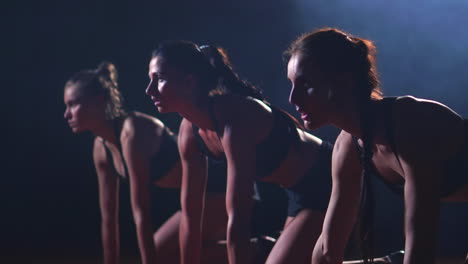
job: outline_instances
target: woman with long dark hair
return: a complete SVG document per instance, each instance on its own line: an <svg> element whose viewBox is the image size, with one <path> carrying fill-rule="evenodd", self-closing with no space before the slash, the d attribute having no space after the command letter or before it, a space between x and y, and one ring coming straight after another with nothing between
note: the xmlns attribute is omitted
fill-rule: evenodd
<svg viewBox="0 0 468 264"><path fill-rule="evenodd" d="M330 171L331 145L300 129L300 124L288 114L265 101L261 93L251 85L241 80L233 70L226 54L222 49L211 46L198 47L195 43L181 41L163 43L154 52L149 65L151 78L147 91L160 112L178 112L183 118L179 133L179 151L181 155L183 171L181 195L182 214L180 240L182 263L199 264L202 232L201 226L205 189L207 160L220 162L227 165L227 178L226 209L229 218L227 228L227 247L229 263L249 263L250 257L249 239L251 230L251 219L253 184L254 180L258 180L275 183L286 188L289 196L289 215L282 233L267 259L267 263L309 263L312 251L321 229L324 215L329 199L331 184Z"/></svg>
<svg viewBox="0 0 468 264"><path fill-rule="evenodd" d="M119 224L118 220L119 202L119 182L130 184L130 199L142 263L179 263L178 232L181 213L177 212L171 217L156 231L151 216L158 212L152 212L151 197L152 187L157 186L165 188L180 188L181 180L181 164L177 146L177 137L159 119L139 112L126 110L118 85L116 68L112 63L104 62L97 69L80 71L72 76L65 85L64 94L64 102L66 106L64 117L74 133L89 131L94 134L93 158L98 178L102 241L104 256L104 263L119 263ZM212 183L207 196L207 208L205 212L211 221L206 223L206 238L212 241L223 239L227 217L224 211L219 209L224 207L224 184ZM217 255L213 250L204 255L205 257ZM212 258L212 262L218 262ZM221 168L220 173L224 173Z"/></svg>
<svg viewBox="0 0 468 264"><path fill-rule="evenodd" d="M330 123L342 130L335 143L332 160L333 189L321 236L314 249L313 263L342 263L344 249L356 218L360 217L362 241L371 243L373 197L369 182L370 174L377 176L393 190L403 195L405 204L405 264L433 263L440 201L468 201L468 125L466 120L445 105L437 102L408 96L396 97L383 97L379 87L375 63L375 48L371 41L356 37L333 28L326 28L303 35L293 42L286 53L289 57L288 76L292 84L290 102L295 105L307 128L314 129ZM363 250L364 257L370 257L371 251Z"/></svg>

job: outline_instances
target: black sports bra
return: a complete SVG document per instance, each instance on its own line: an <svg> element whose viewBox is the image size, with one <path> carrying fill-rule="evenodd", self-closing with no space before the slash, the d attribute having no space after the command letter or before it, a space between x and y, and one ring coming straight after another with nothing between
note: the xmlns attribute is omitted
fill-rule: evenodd
<svg viewBox="0 0 468 264"><path fill-rule="evenodd" d="M441 183L440 194L441 197L445 197L453 193L460 187L468 183L468 119L464 119L465 138L466 139L459 153L452 159L446 162L446 175ZM393 106L398 97L386 97L381 100L384 106L385 133L391 149L399 163L401 163L397 154L398 152L394 136L393 119ZM400 195L404 195L404 182L392 183L388 181L378 173L373 163L371 164L372 172L375 175L383 182L394 192ZM356 137L353 137L353 141L360 155L362 155L364 151L359 145Z"/></svg>
<svg viewBox="0 0 468 264"><path fill-rule="evenodd" d="M272 111L274 118L274 123L269 135L265 140L257 145L256 150L256 178L259 179L263 178L271 174L281 163L287 156L290 146L294 141L300 139L293 120L286 113L275 107L269 104L268 105ZM199 133L199 129L196 125L192 124L193 131L200 151L210 159L226 163L225 156L217 157L210 152ZM213 112L214 97L211 97L210 101L209 110L210 116L215 128L219 128L218 123Z"/></svg>
<svg viewBox="0 0 468 264"><path fill-rule="evenodd" d="M170 131L165 127L161 136L161 144L159 150L151 157L150 162L150 178L152 182L156 181L160 179L167 174L180 159L178 151L177 142L177 137ZM108 161L112 166L115 173L125 180L128 180L128 170L122 154L122 149L119 139L117 141L117 145L122 163L124 167L124 171L125 175L121 175L116 171L115 167L110 151L105 144L105 140L102 141L106 151L106 157ZM118 126L118 120L114 120L113 126L116 137L118 139L120 138L120 130Z"/></svg>

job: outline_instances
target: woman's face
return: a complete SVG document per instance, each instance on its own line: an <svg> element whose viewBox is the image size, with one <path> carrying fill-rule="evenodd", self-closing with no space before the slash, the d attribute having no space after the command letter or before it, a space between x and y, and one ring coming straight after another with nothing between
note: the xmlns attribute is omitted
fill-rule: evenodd
<svg viewBox="0 0 468 264"><path fill-rule="evenodd" d="M330 117L332 113L332 107L331 100L334 95L334 85L325 78L325 75L320 72L318 68L314 66L312 61L304 59L300 53L295 53L289 60L287 71L288 78L291 82L292 86L289 99L290 103L296 106L296 110L301 114L301 118L304 122L304 126L308 129L315 129L320 127L329 123Z"/></svg>
<svg viewBox="0 0 468 264"><path fill-rule="evenodd" d="M102 105L98 100L97 96L86 96L82 88L78 85L73 84L65 87L64 93L64 101L66 108L64 114L64 118L67 120L68 124L74 133L78 133L92 129L97 121L97 117L99 112L103 113L104 111Z"/></svg>
<svg viewBox="0 0 468 264"><path fill-rule="evenodd" d="M157 56L152 58L149 64L149 77L150 81L146 89L146 94L151 97L151 99L159 112L163 113L172 112L180 112L184 107L187 102L187 100L191 95L191 76L183 74L174 67L169 64L161 57Z"/></svg>

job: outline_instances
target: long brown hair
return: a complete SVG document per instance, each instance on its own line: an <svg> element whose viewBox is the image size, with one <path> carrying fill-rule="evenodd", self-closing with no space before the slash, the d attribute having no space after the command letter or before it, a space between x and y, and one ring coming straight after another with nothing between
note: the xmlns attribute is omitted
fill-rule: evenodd
<svg viewBox="0 0 468 264"><path fill-rule="evenodd" d="M258 99L269 105L271 107L280 112L293 122L295 126L304 131L305 129L301 123L294 117L286 111L271 104L266 100L260 90L252 84L240 78L238 74L233 69L232 63L230 61L226 51L222 48L211 45L204 45L200 47L200 49L208 59L216 71L219 78L219 84L217 89L211 92L214 93L224 93L229 92L241 95L248 96ZM294 131L294 135L299 138L298 134Z"/></svg>
<svg viewBox="0 0 468 264"><path fill-rule="evenodd" d="M196 75L199 79L202 86L202 93L206 92L206 94L215 93L232 93L247 96L251 96L258 99L263 100L262 94L256 87L240 78L238 74L234 71L225 51L221 48L210 45L205 45L200 47L194 43L189 41L167 41L160 44L157 49L153 51L152 57L160 57L184 73Z"/></svg>

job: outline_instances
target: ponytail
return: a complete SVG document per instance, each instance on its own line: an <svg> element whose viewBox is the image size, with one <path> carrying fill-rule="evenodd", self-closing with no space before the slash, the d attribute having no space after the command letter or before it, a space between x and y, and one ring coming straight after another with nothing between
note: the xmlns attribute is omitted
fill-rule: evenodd
<svg viewBox="0 0 468 264"><path fill-rule="evenodd" d="M103 61L105 62L100 63L98 67L93 71L95 71L97 76L101 79L103 83L108 82L110 82L106 85L117 87L118 85L118 74L115 65L109 62Z"/></svg>
<svg viewBox="0 0 468 264"><path fill-rule="evenodd" d="M207 58L213 68L215 72L218 77L218 85L217 89L216 89L218 93L223 93L227 92L245 96L249 96L263 101L264 98L260 90L259 90L249 82L242 80L239 76L234 70L225 50L219 47L215 47L211 45L204 45L200 46L200 50Z"/></svg>
<svg viewBox="0 0 468 264"><path fill-rule="evenodd" d="M105 112L106 118L111 120L128 114L128 113L124 106L124 101L118 86L118 74L115 65L109 62L102 62L95 70L83 70L75 74L67 81L66 86L73 85L79 85L89 95L104 95L106 103Z"/></svg>
<svg viewBox="0 0 468 264"><path fill-rule="evenodd" d="M118 117L127 115L128 114L123 105L124 101L118 86L118 74L115 65L109 62L102 62L95 71L103 88L106 90L106 94L107 98L106 103L106 116L111 119Z"/></svg>

